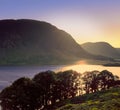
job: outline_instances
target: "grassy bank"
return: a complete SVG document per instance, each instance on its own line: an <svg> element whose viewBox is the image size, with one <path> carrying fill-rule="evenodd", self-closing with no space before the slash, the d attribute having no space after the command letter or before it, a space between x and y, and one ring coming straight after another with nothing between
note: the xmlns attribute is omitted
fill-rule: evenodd
<svg viewBox="0 0 120 110"><path fill-rule="evenodd" d="M58 110L120 110L120 87L116 88L113 88L109 90L103 91L98 92L84 95L77 97L74 98L70 100L68 100L64 103L65 105L57 109Z"/></svg>

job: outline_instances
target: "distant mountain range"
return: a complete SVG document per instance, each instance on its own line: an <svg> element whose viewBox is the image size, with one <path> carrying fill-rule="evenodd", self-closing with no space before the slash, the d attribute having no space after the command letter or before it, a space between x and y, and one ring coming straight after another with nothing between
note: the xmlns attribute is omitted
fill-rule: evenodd
<svg viewBox="0 0 120 110"><path fill-rule="evenodd" d="M106 57L115 58L113 59L120 58L120 49L119 48L117 49L113 47L109 44L106 42L98 42L94 43L88 42L89 43L85 43L81 45L82 48L88 52L95 55L101 55Z"/></svg>
<svg viewBox="0 0 120 110"><path fill-rule="evenodd" d="M0 20L0 65L10 65L15 64L15 65L37 64L59 64L68 62L72 62L82 58L93 58L93 56L85 51L85 50L81 48L81 47L69 34L62 30L61 30L50 24L49 23L32 20L24 19L20 19L22 20Z"/></svg>

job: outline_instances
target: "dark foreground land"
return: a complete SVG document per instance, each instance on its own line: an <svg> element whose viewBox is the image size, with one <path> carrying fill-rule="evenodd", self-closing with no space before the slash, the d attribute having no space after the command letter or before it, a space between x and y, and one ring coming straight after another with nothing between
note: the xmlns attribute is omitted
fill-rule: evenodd
<svg viewBox="0 0 120 110"><path fill-rule="evenodd" d="M72 70L62 71L64 72L56 72L52 71L48 70L50 71L44 71L37 74L32 78L22 77L13 82L11 85L3 89L0 94L0 104L2 108L2 110L120 110L120 81L118 76L114 75L109 71L108 70L98 71L97 70L93 71L89 71L82 74Z"/></svg>

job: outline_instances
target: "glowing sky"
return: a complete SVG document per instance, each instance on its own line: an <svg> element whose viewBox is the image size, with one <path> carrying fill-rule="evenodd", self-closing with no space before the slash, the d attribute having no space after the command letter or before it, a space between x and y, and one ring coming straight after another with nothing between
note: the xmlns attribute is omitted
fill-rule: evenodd
<svg viewBox="0 0 120 110"><path fill-rule="evenodd" d="M78 43L91 42L105 41L110 43L111 44L115 47L120 47L120 0L0 0L0 19L19 19L23 18L30 19L34 19L48 22L58 27L59 28L64 30L72 35Z"/></svg>

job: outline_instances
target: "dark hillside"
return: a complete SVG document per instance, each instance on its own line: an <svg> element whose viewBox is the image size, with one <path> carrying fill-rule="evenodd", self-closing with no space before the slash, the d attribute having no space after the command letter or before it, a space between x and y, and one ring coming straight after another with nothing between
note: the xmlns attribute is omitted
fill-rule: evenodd
<svg viewBox="0 0 120 110"><path fill-rule="evenodd" d="M120 48L116 48L119 53L120 53Z"/></svg>
<svg viewBox="0 0 120 110"><path fill-rule="evenodd" d="M79 59L84 58L91 58L92 56L83 50L70 35L62 30L61 30L50 24L49 23L32 20L20 19L22 20L0 20L0 65L22 64L57 64L65 62L72 62Z"/></svg>

